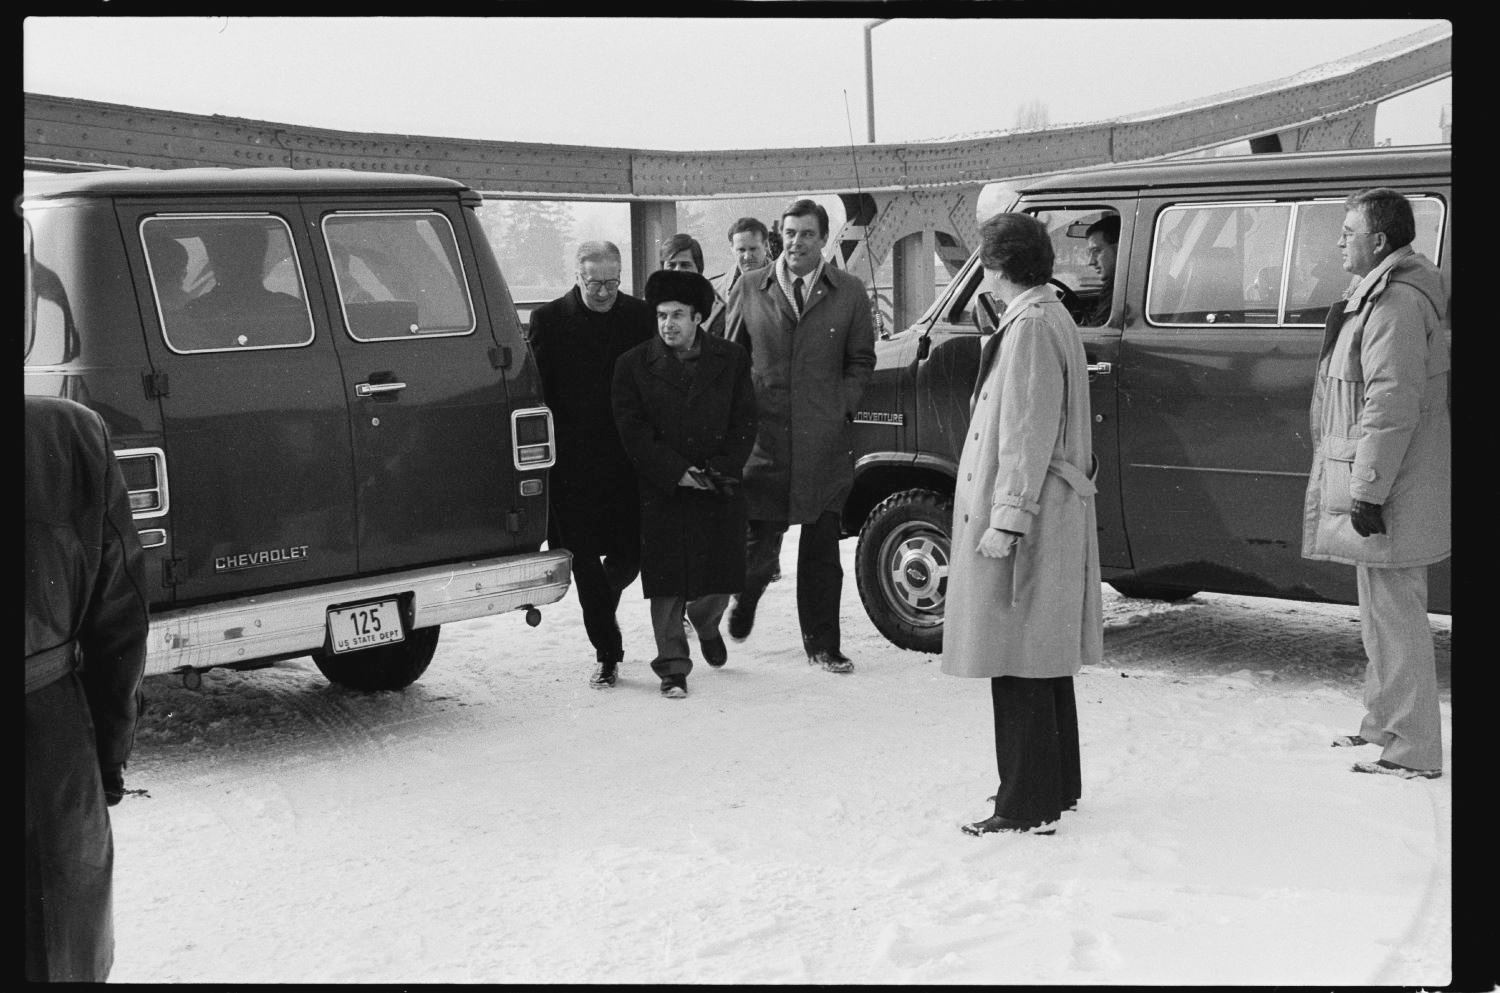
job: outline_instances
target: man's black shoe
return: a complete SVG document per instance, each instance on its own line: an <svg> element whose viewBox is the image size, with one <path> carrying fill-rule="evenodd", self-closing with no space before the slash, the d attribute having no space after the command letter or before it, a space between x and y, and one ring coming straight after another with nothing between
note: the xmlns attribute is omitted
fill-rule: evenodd
<svg viewBox="0 0 1500 993"><path fill-rule="evenodd" d="M660 684L661 695L670 699L679 699L687 696L686 674L676 674L663 677Z"/></svg>
<svg viewBox="0 0 1500 993"><path fill-rule="evenodd" d="M753 628L759 596L751 596L747 594L741 594L736 598L729 615L728 624L728 632L730 637L737 641L743 641L749 636Z"/></svg>
<svg viewBox="0 0 1500 993"><path fill-rule="evenodd" d="M608 657L600 658L590 679L590 685L596 688L609 688L615 685L617 678L617 668L620 657Z"/></svg>
<svg viewBox="0 0 1500 993"><path fill-rule="evenodd" d="M1019 833L1043 835L1055 834L1057 821L1036 821L1011 819L995 815L978 822L962 825L963 833L975 836L990 833Z"/></svg>
<svg viewBox="0 0 1500 993"><path fill-rule="evenodd" d="M827 671L837 673L851 673L854 668L853 662L836 649L830 650L821 650L810 652L808 656L809 665L819 666Z"/></svg>
<svg viewBox="0 0 1500 993"><path fill-rule="evenodd" d="M715 637L711 639L700 639L700 646L705 661L711 668L722 668L727 662L727 647L722 637Z"/></svg>

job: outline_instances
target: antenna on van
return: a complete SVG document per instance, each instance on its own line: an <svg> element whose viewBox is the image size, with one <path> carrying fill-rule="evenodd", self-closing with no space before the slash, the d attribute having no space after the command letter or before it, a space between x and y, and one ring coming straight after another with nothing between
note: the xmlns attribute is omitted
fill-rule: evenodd
<svg viewBox="0 0 1500 993"><path fill-rule="evenodd" d="M885 334L883 317L879 304L879 296L868 231L866 227L864 240L871 276L871 299L877 337L883 338ZM848 105L847 88L843 92L846 114L846 122L849 128L851 156L856 184L856 191L859 195L862 209L864 205L864 196L859 177L851 117Z"/></svg>

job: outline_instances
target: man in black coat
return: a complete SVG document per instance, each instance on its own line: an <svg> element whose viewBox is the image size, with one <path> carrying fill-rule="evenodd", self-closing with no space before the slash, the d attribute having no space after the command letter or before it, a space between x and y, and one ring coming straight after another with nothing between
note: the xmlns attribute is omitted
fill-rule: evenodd
<svg viewBox="0 0 1500 993"><path fill-rule="evenodd" d="M549 546L572 552L572 574L589 639L596 652L597 663L590 683L597 688L614 686L624 653L622 638L615 616L621 592L632 583L640 568L639 510L635 474L616 430L609 396L617 357L654 335L653 311L637 298L618 292L622 265L619 249L611 242L585 242L577 251L576 286L565 295L536 309L531 313L529 340L542 377L544 397L553 414L558 458L550 473Z"/></svg>
<svg viewBox="0 0 1500 993"><path fill-rule="evenodd" d="M746 505L738 484L755 439L756 413L749 358L744 349L699 327L714 301L712 285L698 273L664 270L652 274L645 287L646 303L655 309L659 337L628 351L616 365L613 389L614 414L622 442L637 471L640 483L643 593L649 598L658 654L651 666L661 679L661 693L671 699L687 696L686 678L692 667L683 626L684 613L696 631L705 661L717 669L728 659L718 625L732 594L744 588Z"/></svg>
<svg viewBox="0 0 1500 993"><path fill-rule="evenodd" d="M26 543L26 687L24 757L25 833L25 968L27 981L105 981L113 963L112 884L113 842L107 809L124 797L123 773L134 739L149 624L143 579L143 554L132 519L126 487L102 418L84 406L59 398L26 397L24 410Z"/></svg>

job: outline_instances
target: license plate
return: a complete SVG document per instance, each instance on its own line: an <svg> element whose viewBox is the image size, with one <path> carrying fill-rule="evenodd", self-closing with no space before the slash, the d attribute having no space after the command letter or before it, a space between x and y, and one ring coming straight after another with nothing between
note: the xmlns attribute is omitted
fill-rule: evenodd
<svg viewBox="0 0 1500 993"><path fill-rule="evenodd" d="M327 623L331 647L334 653L349 652L404 640L397 599L391 599L328 610Z"/></svg>

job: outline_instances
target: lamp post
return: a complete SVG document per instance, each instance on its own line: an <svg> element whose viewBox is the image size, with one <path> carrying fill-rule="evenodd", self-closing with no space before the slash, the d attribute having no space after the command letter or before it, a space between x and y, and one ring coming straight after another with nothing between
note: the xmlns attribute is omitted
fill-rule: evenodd
<svg viewBox="0 0 1500 993"><path fill-rule="evenodd" d="M887 22L891 19L876 19L866 23L863 28L864 34L864 58L866 81L867 122L868 143L875 143L875 121L873 87L872 33L874 28Z"/></svg>

